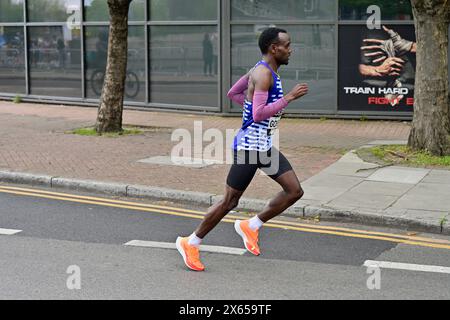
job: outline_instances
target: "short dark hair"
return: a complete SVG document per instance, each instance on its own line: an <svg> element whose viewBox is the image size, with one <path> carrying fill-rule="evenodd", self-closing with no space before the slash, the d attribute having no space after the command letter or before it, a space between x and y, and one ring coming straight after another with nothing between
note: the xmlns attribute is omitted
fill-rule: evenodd
<svg viewBox="0 0 450 320"><path fill-rule="evenodd" d="M259 39L258 43L262 54L267 54L269 49L270 45L275 44L279 41L279 33L287 33L287 31L283 29L272 27L264 30L260 36Z"/></svg>

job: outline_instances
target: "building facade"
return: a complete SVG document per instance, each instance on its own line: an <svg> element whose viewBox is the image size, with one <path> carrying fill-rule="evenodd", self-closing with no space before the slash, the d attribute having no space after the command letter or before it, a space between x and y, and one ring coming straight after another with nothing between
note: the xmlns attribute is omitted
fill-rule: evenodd
<svg viewBox="0 0 450 320"><path fill-rule="evenodd" d="M170 110L178 110L240 115L242 107L232 104L225 95L232 84L261 58L257 43L258 36L265 27L274 26L286 29L291 35L293 52L290 63L279 70L286 91L301 81L310 85L310 94L286 108L288 115L326 117L353 117L411 119L414 85L415 57L413 52L390 52L388 43L390 36L381 26L386 26L408 41L414 41L414 24L409 0L188 0L132 0L129 16L129 57L125 97L126 106ZM27 100L89 105L96 105L100 96L106 62L108 43L108 10L106 0L0 0L0 98L11 99L17 96ZM398 75L374 73L385 61L394 56L406 60ZM379 40L372 43L366 39Z"/></svg>

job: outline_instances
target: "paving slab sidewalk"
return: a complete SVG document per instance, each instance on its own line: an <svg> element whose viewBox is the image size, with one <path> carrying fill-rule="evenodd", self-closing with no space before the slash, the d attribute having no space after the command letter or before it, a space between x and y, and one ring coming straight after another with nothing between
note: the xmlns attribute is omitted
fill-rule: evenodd
<svg viewBox="0 0 450 320"><path fill-rule="evenodd" d="M92 125L95 121L96 108L32 104L15 104L0 100L0 120L3 124L0 130L0 182L21 183L103 192L125 196L160 198L194 202L208 205L220 199L229 165L210 163L205 166L168 165L158 161L169 156L175 143L170 135L177 129L194 130L194 121L200 121L203 131L214 128L222 131L239 128L240 119L214 116L125 110L123 123L145 127L143 135L114 138L77 136L65 132L75 128ZM409 124L403 122L285 119L281 125L280 141L281 149L290 160L299 176L306 196L284 214L303 217L320 216L325 219L335 219L362 223L379 224L432 231L450 233L449 222L441 224L450 212L450 171L395 167L380 168L375 164L367 163L358 158L352 150L369 144L400 143L408 137ZM258 174L240 203L240 207L257 211L279 190L278 185L262 174Z"/></svg>
<svg viewBox="0 0 450 320"><path fill-rule="evenodd" d="M325 215L367 223L379 223L401 227L433 230L438 232L442 231L448 234L450 224L443 219L450 217L450 170L427 169L393 166L385 167L365 162L359 158L355 152L351 151L338 161L315 176L307 180L303 184L305 195L302 201L314 200L314 209L305 210L309 215L320 214L324 208L332 211L324 214Z"/></svg>

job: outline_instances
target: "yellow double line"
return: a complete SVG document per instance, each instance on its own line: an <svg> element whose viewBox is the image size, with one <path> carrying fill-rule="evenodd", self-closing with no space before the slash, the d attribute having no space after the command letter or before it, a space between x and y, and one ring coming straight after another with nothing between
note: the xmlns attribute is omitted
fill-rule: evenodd
<svg viewBox="0 0 450 320"><path fill-rule="evenodd" d="M6 186L0 186L0 192L4 193L27 196L96 205L97 205L163 214L198 219L203 219L206 213L201 211L157 205L123 201L110 199L53 192L35 189L22 188ZM279 229L340 236L347 237L378 240L417 246L445 249L450 250L450 241L445 240L379 232L329 226L321 226L276 220L272 220L264 226ZM231 214L221 221L229 223L234 223L236 219L241 219L244 217Z"/></svg>

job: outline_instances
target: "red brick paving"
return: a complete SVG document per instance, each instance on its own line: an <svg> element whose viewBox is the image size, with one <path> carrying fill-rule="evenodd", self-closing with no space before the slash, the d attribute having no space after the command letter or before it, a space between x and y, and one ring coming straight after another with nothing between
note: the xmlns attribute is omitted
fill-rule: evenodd
<svg viewBox="0 0 450 320"><path fill-rule="evenodd" d="M237 118L128 110L124 112L124 124L151 127L167 127L168 129L145 131L142 135L114 138L81 136L64 133L69 130L95 124L97 109L93 108L36 104L16 104L0 100L0 170L6 170L37 173L73 178L120 182L222 194L229 165L216 165L202 169L144 164L136 161L149 157L160 155L169 155L176 142L171 142L171 131L177 128L184 128L193 131L195 121L202 121L203 131L214 127L223 132L227 129L239 129L241 119ZM302 182L322 170L340 158L343 152L365 144L374 140L407 140L410 128L409 123L386 121L312 120L304 119L284 119L281 124L280 133L280 141L281 149L290 160ZM267 177L257 174L244 196L266 199L279 191L279 186Z"/></svg>

